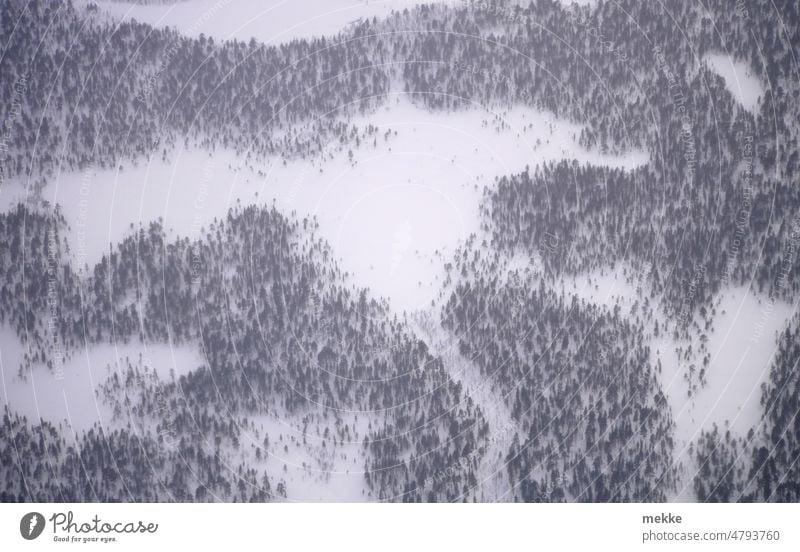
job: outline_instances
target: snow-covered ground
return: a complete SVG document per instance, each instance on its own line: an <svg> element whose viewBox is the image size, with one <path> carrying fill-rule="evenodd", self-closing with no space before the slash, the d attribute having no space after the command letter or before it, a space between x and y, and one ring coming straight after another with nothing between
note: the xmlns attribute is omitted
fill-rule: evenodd
<svg viewBox="0 0 800 552"><path fill-rule="evenodd" d="M725 81L727 87L736 100L746 109L752 112L758 111L759 98L763 96L763 86L759 79L745 63L735 60L729 55L716 53L705 56L704 60L712 70L722 76Z"/></svg>
<svg viewBox="0 0 800 552"><path fill-rule="evenodd" d="M698 426L708 429L715 423L721 428L728 426L739 435L745 435L758 419L762 411L760 403L762 382L767 381L773 357L776 351L776 335L785 329L788 320L794 312L792 306L781 302L775 302L772 307L766 298L754 295L745 288L734 288L722 293L718 298L717 314L713 322L714 330L709 337L709 350L711 358L708 370L708 384L694 398L690 415Z"/></svg>
<svg viewBox="0 0 800 552"><path fill-rule="evenodd" d="M647 162L648 156L640 151L618 158L584 150L576 142L580 127L520 106L498 114L476 108L455 113L433 113L413 105L401 95L373 114L350 122L361 128L377 126L377 142L363 141L360 148L335 152L322 158L288 161L276 158L253 164L227 151L181 150L165 161L158 157L149 162L123 162L117 170L95 170L57 174L43 189L43 198L61 209L71 229L67 237L75 267L91 266L134 228L160 218L171 236L200 237L202 228L237 204L276 205L283 213L318 217L321 233L355 283L369 288L377 295L385 296L396 311L428 310L440 290L446 261L461 242L479 229L479 207L484 186L492 186L497 177L518 172L542 162L564 158L628 168ZM141 347L105 345L77 353L64 368L65 379L57 379L43 367L35 367L27 381L15 380L21 351L18 339L9 330L0 334L5 403L32 419L65 420L77 431L112 420L107 408L93 393L124 356L137 357ZM296 428L276 428L276 419L258 419L258 433L268 432L273 446L263 461L277 465L292 500L371 500L363 482L364 460L360 445L322 448L317 438L303 444ZM491 421L490 446L479 474L490 499L502 499L505 492L502 458L513 435L505 406L488 386L477 386L478 373L466 374L457 354L447 361L453 375L465 384ZM195 369L203 363L194 349L160 349L147 345L154 365L174 367L176 371ZM10 183L0 195L0 210L8 210L29 194L23 182ZM278 446L273 437L283 432L285 440Z"/></svg>
<svg viewBox="0 0 800 552"><path fill-rule="evenodd" d="M198 351L188 346L170 346L163 344L105 344L77 350L53 371L42 365L34 364L23 379L19 377L20 367L23 362L25 347L13 331L6 327L0 327L0 404L26 417L35 423L42 419L56 425L61 424L69 433L86 431L97 421L103 426L111 425L113 414L110 408L95 392L111 374L127 369L128 362L156 373L160 379L167 380L184 374L203 365L204 361Z"/></svg>
<svg viewBox="0 0 800 552"><path fill-rule="evenodd" d="M396 11L401 11L424 3L449 2L454 4L455 0L331 0L186 0L172 3L147 5L110 1L95 2L103 12L120 21L134 20L158 27L171 27L188 36L196 37L202 34L221 40L235 39L246 42L252 39L269 44L288 42L293 39L336 34L352 23L364 18L385 17ZM91 0L80 0L84 4L92 3Z"/></svg>
<svg viewBox="0 0 800 552"><path fill-rule="evenodd" d="M466 5L466 0L187 0L170 3L141 4L108 0L78 0L78 5L96 4L106 14L116 21L134 20L157 27L170 27L188 36L197 37L201 34L220 40L235 39L246 42L252 39L268 44L277 44L287 42L293 39L335 35L353 23L363 19L384 18L395 12L411 9L422 4L435 4ZM563 0L563 4L567 7L574 3L583 6L594 6L597 0ZM476 5L484 9L501 9L501 0ZM518 0L516 4L527 5L530 0Z"/></svg>
<svg viewBox="0 0 800 552"><path fill-rule="evenodd" d="M497 177L515 173L542 162L564 158L628 169L647 162L649 156L637 151L620 158L587 151L575 143L581 127L520 106L497 114L479 108L453 113L434 113L416 107L400 95L373 115L352 121L362 129L371 124L379 128L376 146L367 142L350 154L343 151L324 161L271 159L250 167L230 152L179 151L167 162L158 158L135 167L125 162L122 169L59 174L44 188L44 199L60 206L72 230L68 240L77 267L93 264L135 226L162 218L166 228L181 236L198 237L202 228L237 204L274 204L283 212L318 217L321 233L339 257L342 268L350 273L354 282L388 298L395 310L416 310L428 306L442 285L444 261L459 243L479 228L479 207L484 186L491 186ZM0 198L0 211L11 208L28 193L23 183L10 184ZM385 140L386 130L394 133Z"/></svg>
<svg viewBox="0 0 800 552"><path fill-rule="evenodd" d="M714 299L715 311L708 337L707 349L710 357L706 372L706 385L698 387L690 396L686 374L690 364L695 364L697 371L702 367L702 360L697 353L700 346L700 335L691 336L689 341L677 340L664 330L669 322L659 307L657 298L653 305L652 320L658 322L662 330L659 336L648 335L646 343L651 349L651 362L661 364L660 382L672 411L676 426L675 460L686 468L675 501L693 500L691 480L693 462L689 454L689 446L699 438L702 431L711 431L715 423L722 431L729 429L734 436L745 437L750 428L758 427L761 414L761 384L767 381L777 345L776 338L783 330L797 307L758 295L744 286L724 290ZM628 282L621 268L601 271L565 281L565 290L589 302L610 307L620 305L622 314L633 318L632 310L635 306L639 315L647 292ZM679 358L676 349L686 351L690 345L693 352L686 358Z"/></svg>
<svg viewBox="0 0 800 552"><path fill-rule="evenodd" d="M494 388L493 378L481 375L480 368L470 359L464 356L459 350L457 337L442 328L435 313L439 310L433 310L429 312L417 312L413 320L412 326L418 338L426 344L431 354L441 358L445 369L452 380L462 386L465 396L470 397L479 408L488 426L488 431L485 446L476 475L478 488L475 490L479 500L489 502L503 502L513 499L513 490L508 478L506 457L515 437L522 434L508 406L509 398Z"/></svg>
<svg viewBox="0 0 800 552"><path fill-rule="evenodd" d="M133 429L146 426L152 431L156 420L140 418L131 412L118 412L116 419L112 407L96 392L114 372L121 374L131 365L166 382L205 364L202 357L192 346L171 346L164 344L106 344L75 352L55 372L35 363L24 378L19 378L19 369L24 357L24 346L12 330L0 325L0 407L8 407L13 412L27 417L32 424L42 420L52 423L68 436L82 434L96 423L105 428L132 423ZM372 499L363 477L365 462L363 440L369 423L379 423L374 414L344 413L341 426L348 426L347 438L334 440L334 416L304 424L302 419L285 415L259 415L240 426L241 436L240 455L254 465L267 468L277 481L284 481L290 501L363 501ZM254 453L260 448L259 459ZM270 439L265 448L264 438Z"/></svg>
<svg viewBox="0 0 800 552"><path fill-rule="evenodd" d="M767 380L773 356L776 350L776 337L785 327L794 310L791 305L779 301L771 302L765 297L757 295L745 287L728 288L715 298L716 310L708 336L709 364L706 368L707 383L690 396L687 382L683 376L689 363L695 363L699 371L703 361L695 355L681 363L674 349L691 345L695 353L700 347L700 336L694 336L686 343L678 342L662 330L660 337L651 337L649 342L654 361L660 359L662 367L661 381L676 418L678 440L688 441L696 438L703 429L710 430L715 423L720 427L729 427L742 436L758 421L760 414L761 383ZM626 281L619 269L584 276L570 281L567 287L574 294L590 302L611 307L618 303L622 308L622 313L630 316L630 310L637 302L641 308L645 294ZM657 299L653 316L664 329L668 321L657 307Z"/></svg>
<svg viewBox="0 0 800 552"><path fill-rule="evenodd" d="M370 422L374 424L379 420L372 414L347 414L340 423L349 427L349 436L345 440L334 443L334 431L333 416L322 419L312 419L275 413L253 417L248 427L240 427L243 436L241 446L244 457L252 464L265 469L276 478L285 482L288 501L311 502L357 502L373 500L364 478L365 458L363 443ZM260 449L260 459L253 457L255 449ZM268 446L264 446L264 437L268 438Z"/></svg>

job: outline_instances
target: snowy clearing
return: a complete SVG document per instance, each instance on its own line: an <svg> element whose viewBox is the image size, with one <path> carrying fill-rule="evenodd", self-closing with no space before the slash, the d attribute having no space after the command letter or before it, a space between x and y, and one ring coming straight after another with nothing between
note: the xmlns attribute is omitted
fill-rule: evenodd
<svg viewBox="0 0 800 552"><path fill-rule="evenodd" d="M664 329L670 327L670 322L660 309L656 298L649 327L656 321L662 329L660 336L646 335L645 339L651 350L652 363L662 368L657 372L675 422L675 463L684 466L676 495L670 500L681 502L696 500L692 484L694 459L690 453L690 447L700 436L702 431L711 431L715 425L724 431L729 429L734 436L745 437L750 428L758 428L763 410L761 404L761 385L768 380L777 346L776 339L796 310L793 306L755 294L745 286L723 290L714 300L716 313L712 319L707 346L710 357L706 372L706 384L697 388L691 395L686 375L690 363L700 369L703 360L699 358L700 335L695 335L689 341L677 340ZM642 315L642 305L648 290L639 289L627 279L622 268L613 269L564 280L564 290L589 302L612 308L619 304L622 314L632 318ZM681 358L677 350L686 351L690 345L693 351L687 358Z"/></svg>
<svg viewBox="0 0 800 552"><path fill-rule="evenodd" d="M165 162L158 158L136 167L126 163L121 170L104 170L59 174L46 187L42 196L52 204L59 204L71 228L69 241L76 267L90 266L135 227L162 218L165 228L181 236L198 237L202 228L237 204L275 204L282 212L319 218L321 236L327 240L354 282L388 298L394 309L411 311L428 307L442 285L444 261L461 241L479 229L479 207L484 186L491 186L497 177L522 171L528 166L563 158L612 167L632 168L649 161L646 153L634 152L620 158L584 150L575 142L582 128L545 113L519 107L498 114L476 109L452 113L433 113L415 106L401 96L374 114L352 121L357 127L378 126L376 145L364 143L352 153L339 152L324 159L287 161L275 159L250 167L230 152L181 151ZM7 210L26 197L25 187L18 183L0 197L0 210Z"/></svg>
<svg viewBox="0 0 800 552"><path fill-rule="evenodd" d="M778 333L784 330L787 322L794 312L793 306L780 302L770 303L768 299L753 294L745 288L734 288L722 293L718 298L717 315L713 322L714 330L709 337L710 364L708 370L708 384L694 398L690 415L698 426L709 430L715 422L720 428L727 427L740 435L745 435L749 428L756 425L762 412L761 404L761 384L767 380L777 345L776 340Z"/></svg>
<svg viewBox="0 0 800 552"><path fill-rule="evenodd" d="M164 344L105 344L77 350L53 371L41 365L34 364L24 379L19 377L19 369L24 357L25 347L13 331L6 327L0 327L0 377L2 384L0 395L3 405L35 422L42 419L56 425L62 424L69 433L79 433L89 429L96 422L105 427L111 423L113 415L110 408L95 392L112 373L126 370L128 360L131 364L148 367L163 380L171 380L173 376L178 377L205 364L201 356L192 346L171 346Z"/></svg>
<svg viewBox="0 0 800 552"><path fill-rule="evenodd" d="M665 329L670 322L655 304L652 315L663 330L659 336L645 336L651 351L652 363L661 365L660 380L676 424L675 435L676 441L675 462L688 467L695 463L689 452L689 446L699 438L702 431L711 431L715 424L723 431L729 430L736 436L745 437L750 428L758 428L761 415L761 384L767 381L777 346L776 339L796 310L792 305L757 295L745 287L728 288L714 299L715 311L707 344L710 360L706 369L707 383L689 396L689 385L685 377L689 364L695 364L699 368L702 364L697 353L701 336L693 336L690 342L676 341ZM627 281L620 268L565 280L565 290L589 302L612 308L618 304L625 315L632 316L632 308L641 306L646 294ZM694 470L683 471L677 495L672 499L678 501L695 500L690 478ZM677 349L686 350L690 345L695 352L686 361L678 357Z"/></svg>
<svg viewBox="0 0 800 552"><path fill-rule="evenodd" d="M350 415L347 424L353 431L351 441L335 443L324 435L330 431L332 436L332 418L308 420L297 419L283 413L279 415L261 415L253 417L250 427L243 428L242 450L246 457L256 449L261 449L261 459L247 458L269 471L285 482L288 501L311 502L362 502L372 499L364 477L365 455L362 441L367 432L369 415ZM264 447L264 438L268 439L268 446Z"/></svg>
<svg viewBox="0 0 800 552"><path fill-rule="evenodd" d="M760 81L745 63L734 60L731 56L723 54L711 54L706 56L704 60L714 72L722 76L726 83L728 89L737 101L747 110L753 112L758 110L759 99L763 96L763 87Z"/></svg>
<svg viewBox="0 0 800 552"><path fill-rule="evenodd" d="M698 437L701 430L710 430L715 423L720 427L728 427L742 436L758 422L761 411L761 383L767 380L776 346L776 337L785 327L794 310L791 305L781 302L771 302L766 298L755 294L745 287L726 289L715 298L716 311L708 339L708 350L711 356L707 372L707 384L689 398L687 383L683 377L689 363L701 364L697 357L681 363L675 353L676 348L691 345L695 351L699 345L699 336L694 336L691 343L679 343L663 331L659 337L648 336L654 363L659 358L663 369L661 376L662 387L671 405L677 426L676 436L680 441L688 442ZM609 307L619 304L622 308L622 313L630 315L630 310L637 302L641 305L644 295L625 280L620 270L588 275L569 281L567 290L587 301ZM657 307L653 314L663 329L668 321Z"/></svg>
<svg viewBox="0 0 800 552"><path fill-rule="evenodd" d="M454 0L430 0L423 2L415 0L189 0L170 4L145 5L123 2L106 1L97 3L101 10L119 21L134 20L158 27L171 27L188 36L197 37L201 34L220 40L235 39L246 42L252 39L269 44L287 42L293 39L329 35L333 35L360 19L376 17L383 18L395 11L400 11L424 3L442 2Z"/></svg>

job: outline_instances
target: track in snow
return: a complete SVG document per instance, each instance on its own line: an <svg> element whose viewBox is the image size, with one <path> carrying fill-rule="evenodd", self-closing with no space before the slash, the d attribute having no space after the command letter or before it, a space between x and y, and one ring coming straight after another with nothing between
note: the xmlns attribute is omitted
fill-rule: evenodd
<svg viewBox="0 0 800 552"><path fill-rule="evenodd" d="M412 315L411 324L418 338L424 342L432 355L441 358L445 369L452 380L461 384L464 395L470 397L481 411L488 426L488 433L483 445L484 449L477 472L478 488L474 490L476 498L482 502L509 501L514 495L507 475L505 458L510 448L515 436L519 434L519 428L506 404L506 397L493 388L491 378L482 375L478 366L470 359L461 354L459 350L457 337L442 327L432 314L435 310L429 311L418 311Z"/></svg>

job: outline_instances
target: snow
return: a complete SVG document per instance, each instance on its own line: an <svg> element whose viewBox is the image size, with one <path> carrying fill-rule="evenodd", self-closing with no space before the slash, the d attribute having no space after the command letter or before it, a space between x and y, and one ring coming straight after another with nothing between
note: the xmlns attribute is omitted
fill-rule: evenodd
<svg viewBox="0 0 800 552"><path fill-rule="evenodd" d="M374 113L348 121L361 129L377 126L376 141L364 140L350 152L329 150L321 157L291 160L277 157L254 163L229 151L179 150L164 160L160 156L136 163L126 161L116 168L57 173L42 189L42 199L59 207L70 227L66 237L73 267L92 266L113 246L139 226L160 219L170 236L200 237L202 229L238 204L275 205L281 212L318 218L320 237L326 239L353 282L387 298L395 311L429 311L445 280L444 265L458 246L479 228L483 190L501 176L516 173L542 162L567 158L629 169L649 161L642 151L618 157L587 151L576 143L582 127L521 106L495 113L478 107L457 112L431 112L416 106L399 94ZM41 418L78 433L95 424L119 423L95 392L112 370L120 369L126 356L135 362L141 350L157 366L173 368L178 375L204 364L195 348L132 344L100 345L78 351L66 361L61 380L43 366L34 366L25 381L17 377L24 349L12 331L3 329L0 334L3 404L35 421ZM303 441L298 429L287 428L284 417L273 414L255 419L258 433L269 432L271 448L260 462L285 482L289 501L374 501L364 483L363 427L354 443L322 447L319 438ZM486 498L502 499L509 495L502 457L515 433L507 410L490 386L481 386L459 355L448 355L447 366L452 375L470 389L491 422L488 449L478 473ZM7 211L31 196L24 180L8 182L0 196L0 211ZM254 455L260 441L249 427L241 439L247 454ZM525 262L521 256L510 264L510 269L523 269ZM283 432L285 442L275 440Z"/></svg>
<svg viewBox="0 0 800 552"><path fill-rule="evenodd" d="M460 242L479 229L479 210L483 187L493 185L497 177L523 171L529 165L565 158L614 167L632 168L648 161L648 155L636 151L619 158L584 149L575 142L582 127L557 119L551 114L517 106L498 114L476 108L453 113L431 112L415 106L399 95L375 113L351 121L362 129L370 124L379 128L376 147L364 140L351 159L346 151L334 153L324 159L287 161L276 158L248 167L231 152L181 151L165 162L158 158L138 166L125 166L120 170L102 170L60 174L45 186L43 197L53 204L59 204L72 230L67 238L77 267L90 266L136 226L162 218L166 229L182 236L198 237L202 228L237 204L274 204L283 212L319 218L321 236L327 240L354 282L388 298L394 310L408 312L428 307L442 286L444 263ZM8 210L27 194L19 181L0 196L0 209ZM386 130L397 132L385 141Z"/></svg>
<svg viewBox="0 0 800 552"><path fill-rule="evenodd" d="M201 34L220 40L236 39L245 42L252 39L268 44L284 43L293 39L335 35L353 23L363 19L384 18L395 12L400 12L424 4L435 4L466 5L465 0L187 0L161 4L139 4L126 2L87 0L77 0L78 5L96 4L104 14L118 21L134 20L157 27L170 27L187 36L197 37ZM597 0L563 0L562 4L567 8L573 4L592 7L597 4ZM530 0L518 0L516 4L527 6ZM500 0L487 4L500 4Z"/></svg>
<svg viewBox="0 0 800 552"><path fill-rule="evenodd" d="M735 60L730 55L715 53L705 56L704 60L710 68L724 79L728 89L737 101L747 110L753 112L758 110L759 98L763 96L763 87L759 79L754 75L752 70L745 63Z"/></svg>
<svg viewBox="0 0 800 552"><path fill-rule="evenodd" d="M556 119L553 115L516 106L499 114L476 108L453 113L428 112L399 95L378 111L350 122L358 127L377 126L377 143L365 139L350 157L347 148L312 159L284 160L278 157L251 163L229 151L180 150L164 161L159 157L137 163L124 162L116 169L58 173L43 189L42 198L59 206L70 227L67 236L73 267L92 266L114 245L139 226L160 219L171 236L199 237L203 228L237 204L276 205L283 213L318 217L320 237L326 239L353 282L387 298L395 311L429 311L445 279L444 266L454 251L470 234L478 232L484 186L492 186L498 177L522 171L529 165L566 158L630 169L649 160L646 154L637 151L620 158L587 151L575 143L581 127ZM65 364L61 381L43 366L34 366L26 382L16 378L22 350L16 335L7 330L1 334L4 403L33 420L41 418L83 432L95 422L112 423L110 408L97 399L94 391L126 355L135 360L143 347L155 366L172 367L179 374L203 364L194 348L170 348L166 345L102 345L79 351ZM302 442L301 433L274 415L256 419L258 433L269 432L271 447L260 461L285 481L289 501L374 501L364 483L363 427L355 444L322 447L318 438ZM488 385L479 385L477 370L457 354L449 354L446 363L450 374L467 386L491 421L488 449L479 471L483 497L499 500L509 495L502 458L515 432L503 402ZM23 180L9 183L0 196L0 210L9 210L29 195ZM241 441L252 455L261 441L246 430ZM508 265L510 270L524 268L525 260L521 255ZM285 441L278 445L277 436L283 433Z"/></svg>
<svg viewBox="0 0 800 552"><path fill-rule="evenodd" d="M776 339L794 312L791 305L777 301L773 302L752 292L746 286L725 289L714 300L716 311L708 337L709 364L707 368L707 384L699 387L692 397L688 397L688 387L683 377L689 361L700 367L703 361L694 356L680 364L674 349L681 346L685 349L689 344L695 352L700 346L699 336L693 336L689 343L677 342L662 331L658 338L650 337L648 342L655 359L660 358L662 365L662 387L671 405L676 418L678 439L688 441L697 438L701 430L709 430L716 424L743 435L760 419L761 384L767 380L773 356L777 349ZM643 303L644 295L624 279L621 269L584 275L571 281L572 293L590 302L610 307L619 304L623 314L631 316L630 309L636 302ZM652 315L664 329L667 318L657 309Z"/></svg>
<svg viewBox="0 0 800 552"><path fill-rule="evenodd" d="M623 313L629 314L634 304L642 299L641 290L635 289L633 285L627 281L625 269L620 266L613 270L606 269L566 279L568 289L572 294L589 303L601 305L611 309L616 305L621 305Z"/></svg>
<svg viewBox="0 0 800 552"><path fill-rule="evenodd" d="M171 346L164 344L103 344L79 351L66 360L57 373L41 365L34 365L23 379L19 377L19 369L24 357L25 347L11 329L0 325L0 405L26 417L33 425L42 420L52 423L67 435L84 433L96 423L103 427L124 425L132 422L134 428L148 427L152 432L156 419L129 418L125 412L115 419L112 406L106 403L96 392L112 373L127 370L128 363L168 381L186 374L204 364L201 354L192 346ZM333 415L319 422L312 420L304 436L302 420L284 413L280 415L256 415L241 428L241 450L251 465L266 469L278 480L285 481L288 501L341 502L364 501L372 498L363 477L365 462L363 439L367 432L367 424L379 422L374 414L340 413L341 424L351 427L352 440L333 444L333 440L320 437L328 420L330 432L334 434ZM265 451L263 444L264 435L269 435L269 448ZM255 458L256 447L262 450L261 460Z"/></svg>
<svg viewBox="0 0 800 552"><path fill-rule="evenodd" d="M54 371L40 364L34 364L24 377L20 378L20 367L23 362L25 347L16 334L8 327L0 327L0 373L2 406L27 417L30 423L37 423L41 419L76 433L87 431L95 422L105 427L112 422L112 410L95 392L113 371L127 370L126 359L135 365L148 366L163 380L170 380L173 374L178 377L202 365L204 360L194 348L187 346L169 346L165 344L104 344L77 351Z"/></svg>
<svg viewBox="0 0 800 552"><path fill-rule="evenodd" d="M437 317L429 312L425 313L418 312L412 321L412 326L418 338L424 342L434 356L441 358L445 369L452 380L461 385L464 390L464 396L471 398L480 410L488 427L488 435L476 476L477 482L475 491L480 501L503 502L511 500L514 495L507 474L507 456L515 437L520 437L522 433L508 406L509 397L494 387L493 377L482 375L479 368L472 359L465 357L458 348L458 337L442 328Z"/></svg>
<svg viewBox="0 0 800 552"><path fill-rule="evenodd" d="M718 298L717 315L713 322L714 330L709 339L709 350L712 356L708 372L708 385L700 391L694 399L691 415L702 428L709 429L715 423L721 428L727 426L740 435L744 435L759 420L761 413L761 384L767 381L773 357L777 350L776 336L784 329L793 312L792 306L781 302L771 303L763 297L757 297L745 288L735 288L727 291Z"/></svg>
<svg viewBox="0 0 800 552"><path fill-rule="evenodd" d="M97 3L101 10L119 21L134 20L157 27L171 27L188 36L196 37L202 34L221 40L235 39L246 42L252 39L269 44L283 43L295 39L335 34L362 18L385 17L396 11L412 8L422 3L440 2L449 0L428 0L424 2L417 0L188 0L169 4L146 5L122 2L105 1ZM91 0L82 0L85 5Z"/></svg>
<svg viewBox="0 0 800 552"><path fill-rule="evenodd" d="M334 445L332 439L323 439L325 423L330 422L327 427L334 433L333 416L318 422L312 419L304 433L302 420L283 413L279 415L260 415L252 418L252 427L242 429L242 449L246 451L251 444L262 449L262 460L248 457L248 462L268 471L272 476L285 482L288 502L362 502L372 499L364 477L365 458L363 444L368 422L377 423L374 413L350 414L343 424L348 424L354 432L352 440ZM264 449L263 442L265 435L269 437L269 447Z"/></svg>
<svg viewBox="0 0 800 552"><path fill-rule="evenodd" d="M702 430L711 431L716 423L722 432L730 430L734 437L745 437L750 428L758 430L763 410L761 406L761 385L768 380L773 358L777 350L776 337L785 327L793 313L793 306L780 302L771 302L765 298L754 294L746 288L731 288L720 294L715 301L717 314L713 321L713 329L708 344L711 355L706 385L689 398L685 382L681 380L682 368L673 352L662 379L664 388L676 419L676 459L689 467L675 500L693 500L692 480L694 460L689 455L688 445L697 440Z"/></svg>
<svg viewBox="0 0 800 552"><path fill-rule="evenodd" d="M327 188L315 211L321 222L325 236L342 258L343 268L353 274L356 282L388 298L395 309L410 311L425 308L441 287L443 261L464 238L479 230L479 209L483 186L491 186L497 177L523 171L526 166L556 159L578 157L583 161L631 168L648 160L641 152L618 158L582 150L573 137L580 135L580 128L546 114L518 107L497 115L476 109L450 114L425 112L398 97L397 102L362 123L390 129L398 131L387 149L360 156L354 166L332 166L333 176L322 185Z"/></svg>
<svg viewBox="0 0 800 552"><path fill-rule="evenodd" d="M761 385L767 381L777 346L777 337L784 329L795 311L792 305L779 301L772 301L744 287L733 287L720 292L714 300L716 313L712 318L707 347L711 357L706 372L706 385L698 387L690 397L685 375L689 364L694 363L698 372L703 362L697 353L701 337L695 334L689 341L675 340L669 332L663 331L669 321L660 309L656 298L651 320L658 321L662 331L658 337L648 335L644 344L650 347L653 365L660 361L662 369L658 375L676 424L675 433L675 461L686 469L674 500L685 501L694 499L691 482L693 460L689 454L689 445L698 439L702 431L711 431L715 424L723 431L728 430L735 436L745 437L750 429L758 427L762 415L761 398ZM599 271L564 280L564 289L588 302L612 308L619 304L623 315L631 317L635 304L641 305L647 293L627 281L621 268ZM690 344L694 353L686 360L681 360L675 349L686 350Z"/></svg>

